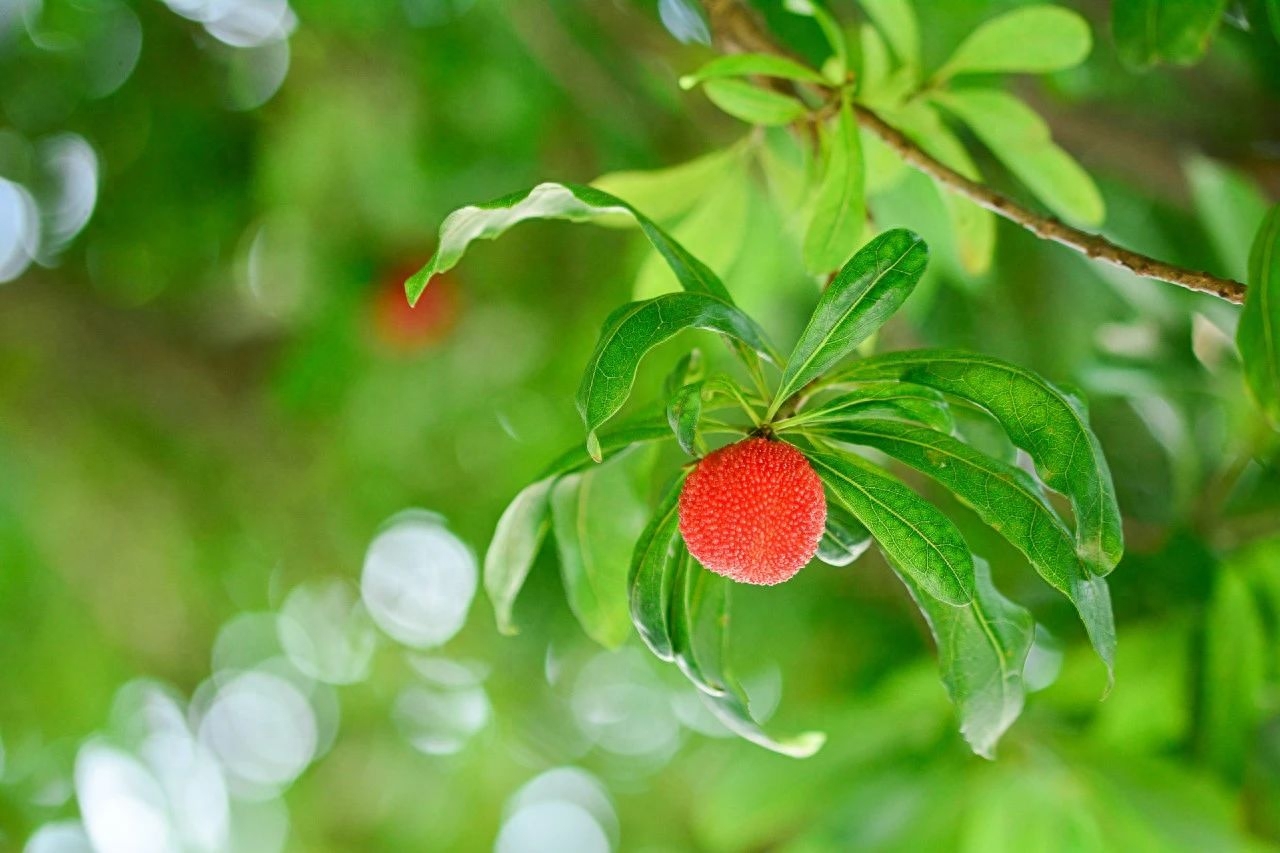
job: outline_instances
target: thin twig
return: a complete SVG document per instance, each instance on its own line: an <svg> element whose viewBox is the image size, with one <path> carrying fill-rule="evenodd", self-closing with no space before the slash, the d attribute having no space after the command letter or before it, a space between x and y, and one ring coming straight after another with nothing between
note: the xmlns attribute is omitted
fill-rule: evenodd
<svg viewBox="0 0 1280 853"><path fill-rule="evenodd" d="M884 141L905 162L954 192L1042 238L1069 247L1091 258L1114 264L1142 277L1163 281L1194 291L1207 293L1236 304L1244 303L1246 288L1241 282L1182 267L1118 246L1100 235L1074 228L1053 217L1035 213L1002 193L965 177L932 157L902 133L865 107L856 106L856 114L860 125ZM715 41L727 53L747 51L788 55L763 29L749 10L736 0L704 0Z"/></svg>

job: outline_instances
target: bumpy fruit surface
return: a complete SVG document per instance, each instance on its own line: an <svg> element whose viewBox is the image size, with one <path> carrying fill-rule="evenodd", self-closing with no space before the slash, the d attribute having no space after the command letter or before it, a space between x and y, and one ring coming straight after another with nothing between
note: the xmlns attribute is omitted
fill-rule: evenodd
<svg viewBox="0 0 1280 853"><path fill-rule="evenodd" d="M791 579L815 554L826 522L826 502L821 480L799 450L782 442L758 437L747 439L712 452L700 461L683 486L679 503L679 528L689 552L707 569L745 584L772 585Z"/></svg>

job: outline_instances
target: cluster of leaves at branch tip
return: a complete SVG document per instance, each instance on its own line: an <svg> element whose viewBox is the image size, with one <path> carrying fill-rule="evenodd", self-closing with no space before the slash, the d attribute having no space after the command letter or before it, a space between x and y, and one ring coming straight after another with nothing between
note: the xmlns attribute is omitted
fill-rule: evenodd
<svg viewBox="0 0 1280 853"><path fill-rule="evenodd" d="M632 627L657 658L677 664L725 726L752 742L788 755L808 756L823 743L820 732L786 735L770 731L754 718L727 655L732 581L701 566L682 536L681 495L692 468L640 449L671 441L692 458L695 474L708 453L729 443L780 442L803 463L827 509L804 554L835 566L849 566L873 543L919 605L937 640L942 679L959 712L961 732L976 752L988 757L1023 705L1022 675L1034 624L1029 612L1001 595L953 520L887 469L857 451L866 447L935 479L1026 556L1029 566L1076 608L1091 642L1110 673L1116 638L1105 577L1122 555L1120 520L1108 466L1080 401L1024 368L974 352L924 350L858 357L861 348L906 301L926 270L929 252L921 237L903 228L880 232L843 262L787 356L737 303L717 274L627 200L589 186L548 183L485 205L464 207L444 220L437 254L408 286L412 297L436 274L453 266L476 239L491 239L532 217L616 225L620 217L637 227L665 262L682 290L624 304L607 317L576 394L588 441L552 463L503 513L485 558L485 584L501 630L514 633L516 597L547 538L555 539L568 601L587 634L608 647L624 643ZM712 373L702 351L690 350L667 378L663 397L615 426L611 424L629 402L640 364L657 345L694 328L711 332L724 342L737 371ZM1037 477L966 443L953 430L955 405L982 412L1034 461ZM1060 492L1072 507L1071 519L1060 516L1045 491ZM646 501L645 479L659 485L657 506Z"/></svg>

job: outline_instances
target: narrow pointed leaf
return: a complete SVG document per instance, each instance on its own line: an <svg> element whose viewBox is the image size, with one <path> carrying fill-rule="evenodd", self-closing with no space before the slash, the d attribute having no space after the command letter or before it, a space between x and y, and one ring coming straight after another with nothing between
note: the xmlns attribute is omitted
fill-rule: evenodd
<svg viewBox="0 0 1280 853"><path fill-rule="evenodd" d="M669 602L676 572L677 548L679 544L678 503L684 479L683 473L671 486L639 537L634 548L628 580L628 595L632 622L643 640L653 653L662 660L671 661L674 653L669 618Z"/></svg>
<svg viewBox="0 0 1280 853"><path fill-rule="evenodd" d="M950 607L921 592L912 575L894 566L928 623L935 640L943 683L959 712L961 732L975 753L985 758L994 759L997 742L1021 713L1025 697L1022 671L1034 637L1034 621L1027 611L1002 596L992 584L986 562L978 559L975 566L976 581L974 601L963 607Z"/></svg>
<svg viewBox="0 0 1280 853"><path fill-rule="evenodd" d="M1042 482L1069 498L1075 519L1077 552L1095 574L1106 574L1117 564L1123 552L1123 531L1109 466L1082 410L1065 394L1031 371L986 355L955 350L922 350L884 354L856 363L841 375L840 379L899 379L931 387L982 406L998 420L1011 440L1031 456Z"/></svg>
<svg viewBox="0 0 1280 853"><path fill-rule="evenodd" d="M826 169L818 192L813 215L805 235L803 253L806 269L815 274L828 272L841 266L853 252L864 231L866 219L864 190L865 172L860 142L861 138L851 105L847 100L842 104L835 130L829 141Z"/></svg>
<svg viewBox="0 0 1280 853"><path fill-rule="evenodd" d="M786 9L794 14L813 18L821 30L831 50L837 65L834 76L834 82L841 83L848 67L848 47L845 40L843 30L839 23L820 3L813 0L784 0L783 4Z"/></svg>
<svg viewBox="0 0 1280 853"><path fill-rule="evenodd" d="M951 432L955 421L943 394L935 389L906 382L868 382L851 391L826 400L803 413L803 425L807 427L829 424L837 424L847 420L871 417L888 417L917 422L944 432Z"/></svg>
<svg viewBox="0 0 1280 853"><path fill-rule="evenodd" d="M1109 592L1105 579L1090 573L1076 552L1072 536L1042 496L1036 483L1023 470L988 457L948 435L933 430L893 421L861 420L819 428L822 435L841 442L873 447L933 478L975 511L979 517L1021 551L1044 580L1067 597L1077 609L1094 648L1107 667L1109 679L1113 678L1116 637Z"/></svg>
<svg viewBox="0 0 1280 853"><path fill-rule="evenodd" d="M716 631L717 625L706 625L707 606L714 606L712 599L717 593L722 599L725 592L717 578L696 562L684 547L679 547L674 581L672 585L669 613L674 660L684 675L703 692L715 696L723 695L729 689L723 674L717 667L720 647L719 642L707 642L707 631Z"/></svg>
<svg viewBox="0 0 1280 853"><path fill-rule="evenodd" d="M640 171L634 170L607 173L593 180L591 186L603 192L624 200L635 208L644 211L648 218L664 223L688 213L709 189L729 177L741 156L741 145L736 144L666 168ZM635 227L637 221L629 214L617 218L621 226ZM612 224L610 216L599 220L602 225Z"/></svg>
<svg viewBox="0 0 1280 853"><path fill-rule="evenodd" d="M943 513L886 472L852 454L839 455L823 452L807 452L807 456L837 501L871 532L883 552L927 594L948 605L959 606L972 600L974 587L973 560L962 535Z"/></svg>
<svg viewBox="0 0 1280 853"><path fill-rule="evenodd" d="M1081 15L1063 7L1050 5L1032 5L1013 10L981 24L964 40L935 76L939 81L965 73L1048 73L1073 67L1084 61L1093 46L1089 25Z"/></svg>
<svg viewBox="0 0 1280 853"><path fill-rule="evenodd" d="M699 382L684 386L674 394L667 408L668 422L680 446L689 456L700 456L698 427L703 407L703 384Z"/></svg>
<svg viewBox="0 0 1280 853"><path fill-rule="evenodd" d="M928 261L928 248L917 235L905 229L894 229L883 233L868 243L853 256L823 293L789 360L776 395L772 411L813 379L821 375L850 355L898 309L919 281Z"/></svg>
<svg viewBox="0 0 1280 853"><path fill-rule="evenodd" d="M837 567L847 566L856 561L869 547L873 540L869 530L837 503L828 500L827 517L823 535L819 543L817 557L826 564Z"/></svg>
<svg viewBox="0 0 1280 853"><path fill-rule="evenodd" d="M484 567L484 585L494 610L499 631L505 634L517 633L512 614L515 600L525 581L550 527L549 498L553 478L545 478L537 481L524 488L502 514L485 556Z"/></svg>
<svg viewBox="0 0 1280 853"><path fill-rule="evenodd" d="M709 80L703 85L703 90L709 100L724 112L747 123L765 126L784 126L795 122L808 115L808 107L801 101L791 96L756 86L741 80L720 78Z"/></svg>
<svg viewBox="0 0 1280 853"><path fill-rule="evenodd" d="M670 428L663 418L645 418L627 422L600 435L598 441L601 453L601 461L607 460L636 444L647 443L671 438ZM581 445L564 452L545 469L539 479L553 478L581 471L595 466L596 462Z"/></svg>
<svg viewBox="0 0 1280 853"><path fill-rule="evenodd" d="M919 26L911 0L858 0L861 6L891 47L899 62L916 70L917 74L920 64L920 37Z"/></svg>
<svg viewBox="0 0 1280 853"><path fill-rule="evenodd" d="M1245 377L1255 399L1275 428L1280 429L1280 206L1276 206L1267 214L1255 238L1250 256L1248 287L1237 333L1237 341L1243 362Z"/></svg>
<svg viewBox="0 0 1280 853"><path fill-rule="evenodd" d="M543 183L529 190L521 191L481 205L470 205L452 212L441 225L436 252L426 265L405 282L406 294L411 304L415 303L433 276L454 268L473 241L495 239L520 222L532 219L555 219L573 222L610 222L622 217L631 217L671 267L682 287L688 291L715 295L728 303L732 301L727 290L715 274L645 215L622 199L590 186L564 183Z"/></svg>
<svg viewBox="0 0 1280 853"><path fill-rule="evenodd" d="M759 76L779 78L825 85L827 81L820 73L785 57L769 54L756 54L749 53L718 57L692 73L681 77L679 81L681 88L688 90L706 81L714 79Z"/></svg>
<svg viewBox="0 0 1280 853"><path fill-rule="evenodd" d="M1191 64L1199 60L1206 50L1226 9L1227 0L1115 0L1112 7L1112 28L1120 58L1129 65L1141 69L1160 63Z"/></svg>
<svg viewBox="0 0 1280 853"><path fill-rule="evenodd" d="M651 349L685 329L696 328L719 332L748 346L757 353L776 361L777 357L758 325L734 306L717 298L701 293L684 292L663 295L652 299L628 304L618 309L607 319L594 352L589 360L577 397L577 406L588 431L588 451L597 459L596 433L600 426L620 410L628 398L641 360Z"/></svg>

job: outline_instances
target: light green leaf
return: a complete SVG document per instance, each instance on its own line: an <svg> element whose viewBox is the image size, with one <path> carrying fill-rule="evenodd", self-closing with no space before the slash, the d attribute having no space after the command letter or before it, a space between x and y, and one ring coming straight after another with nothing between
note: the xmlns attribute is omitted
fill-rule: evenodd
<svg viewBox="0 0 1280 853"><path fill-rule="evenodd" d="M1245 378L1257 403L1275 427L1280 430L1280 204L1268 213L1257 233L1250 256L1248 287L1237 333L1237 342L1243 362Z"/></svg>
<svg viewBox="0 0 1280 853"><path fill-rule="evenodd" d="M856 420L814 428L823 435L840 442L873 447L933 478L976 512L980 518L1020 550L1044 580L1067 597L1076 608L1096 651L1107 667L1109 678L1113 680L1116 634L1106 579L1091 574L1075 551L1071 534L1041 494L1038 485L1022 470L991 458L941 432L894 421Z"/></svg>
<svg viewBox="0 0 1280 853"><path fill-rule="evenodd" d="M670 232L674 240L692 252L710 269L718 275L726 275L741 255L747 232L751 202L749 178L741 169L729 170L720 182L705 189L697 199L692 209ZM673 275L670 267L658 251L650 251L639 268L633 289L633 299L645 299L680 289L680 283ZM696 191L677 190L682 195L697 195Z"/></svg>
<svg viewBox="0 0 1280 853"><path fill-rule="evenodd" d="M556 539L567 601L586 634L606 648L618 648L630 634L627 580L633 545L645 525L646 508L636 492L631 472L625 463L616 462L564 477L553 486L551 493L552 524Z"/></svg>
<svg viewBox="0 0 1280 853"><path fill-rule="evenodd" d="M945 397L937 390L923 386L894 381L890 382L871 382L859 385L855 390L831 398L804 412L794 420L795 425L811 428L840 423L850 419L873 417L889 417L913 421L950 433L955 423Z"/></svg>
<svg viewBox="0 0 1280 853"><path fill-rule="evenodd" d="M1216 31L1226 7L1226 0L1114 0L1112 8L1112 27L1118 51L1122 60L1137 68L1145 68L1160 63L1191 64L1201 59Z"/></svg>
<svg viewBox="0 0 1280 853"><path fill-rule="evenodd" d="M698 429L703 407L703 383L697 382L682 387L672 397L667 408L667 419L679 445L688 455L696 457L702 456Z"/></svg>
<svg viewBox="0 0 1280 853"><path fill-rule="evenodd" d="M704 84L703 89L709 100L724 112L747 123L765 126L780 126L792 124L808 115L808 107L796 98L734 79L711 79Z"/></svg>
<svg viewBox="0 0 1280 853"><path fill-rule="evenodd" d="M987 563L979 558L975 563L975 593L973 601L964 607L948 606L921 592L914 578L898 566L894 566L924 615L934 637L944 684L959 713L962 734L976 754L993 760L998 741L1021 713L1025 696L1022 671L1034 637L1034 621L1027 611L1002 596L992 583Z"/></svg>
<svg viewBox="0 0 1280 853"><path fill-rule="evenodd" d="M1020 180L1054 213L1079 225L1098 226L1105 217L1105 207L1101 194L1093 180L1078 162L1052 141L1048 126L1039 115L1017 98L1003 91L992 89L964 89L936 92L931 98L962 120L1007 168Z"/></svg>
<svg viewBox="0 0 1280 853"><path fill-rule="evenodd" d="M788 58L771 54L759 54L746 53L718 57L692 73L679 78L679 86L688 91L699 84L712 79L758 76L771 77L827 85L827 80L816 71Z"/></svg>
<svg viewBox="0 0 1280 853"><path fill-rule="evenodd" d="M543 471L539 479L552 478L574 473L593 467L600 461L605 461L636 444L646 443L671 438L671 432L664 418L643 418L629 421L601 435L599 439L601 459L596 461L581 445L567 450Z"/></svg>
<svg viewBox="0 0 1280 853"><path fill-rule="evenodd" d="M935 76L940 81L965 73L1047 73L1071 68L1084 61L1092 48L1092 37L1087 21L1077 13L1062 7L1050 5L1034 5L1019 8L982 23L964 40Z"/></svg>
<svg viewBox="0 0 1280 853"><path fill-rule="evenodd" d="M632 622L645 643L656 656L665 661L672 661L674 654L670 622L669 603L677 570L678 546L681 551L679 530L678 504L685 477L683 470L676 481L672 484L635 544L628 579L628 595Z"/></svg>
<svg viewBox="0 0 1280 853"><path fill-rule="evenodd" d="M1217 161L1201 156L1193 156L1186 161L1185 169L1198 217L1227 275L1241 281L1247 278L1250 246L1241 236L1256 233L1267 212L1268 204L1264 195L1247 176Z"/></svg>
<svg viewBox="0 0 1280 853"><path fill-rule="evenodd" d="M920 37L919 26L911 0L858 0L861 6L880 32L888 42L899 62L914 69L917 77L920 64Z"/></svg>
<svg viewBox="0 0 1280 853"><path fill-rule="evenodd" d="M785 9L797 15L814 18L822 31L836 61L834 73L829 76L832 81L838 84L843 82L845 73L849 66L848 59L848 50L843 31L838 22L818 0L784 0L783 5Z"/></svg>
<svg viewBox="0 0 1280 853"><path fill-rule="evenodd" d="M1267 641L1261 614L1250 590L1240 575L1228 567L1220 571L1206 618L1205 659L1202 697L1204 712L1202 747L1210 763L1230 778L1240 780L1253 750L1261 715L1261 700L1266 685L1268 661Z"/></svg>
<svg viewBox="0 0 1280 853"><path fill-rule="evenodd" d="M1089 427L1086 415L1068 396L1029 370L985 355L955 350L923 350L883 354L853 364L836 380L898 379L931 387L981 406L998 420L1012 441L1030 455L1042 482L1070 499L1076 523L1076 551L1095 574L1106 574L1117 564L1123 552L1123 532L1110 471L1098 440Z"/></svg>
<svg viewBox="0 0 1280 853"><path fill-rule="evenodd" d="M860 67L856 83L860 102L875 105L885 97L885 93L892 69L891 59L888 46L879 31L871 24L862 24L859 29L859 37L860 49L859 53Z"/></svg>
<svg viewBox="0 0 1280 853"><path fill-rule="evenodd" d="M691 292L707 293L731 303L732 299L721 281L708 267L688 252L645 215L625 201L593 187L575 184L543 183L529 190L518 192L484 204L466 206L451 213L441 225L437 250L428 263L406 281L405 288L410 304L415 303L433 276L454 268L473 241L495 239L517 224L530 219L556 219L574 222L595 222L616 220L620 216L629 216L635 219L646 236L671 267L682 287Z"/></svg>
<svg viewBox="0 0 1280 853"><path fill-rule="evenodd" d="M803 245L803 255L806 268L813 274L825 273L841 266L850 256L861 238L866 222L864 187L865 173L861 149L859 129L850 104L846 99L841 106L835 132L830 135L827 148L827 162Z"/></svg>
<svg viewBox="0 0 1280 853"><path fill-rule="evenodd" d="M554 478L537 480L523 489L502 514L485 556L484 567L484 585L494 610L499 631L509 635L517 632L512 615L515 600L526 579L550 526L549 511L549 495Z"/></svg>
<svg viewBox="0 0 1280 853"><path fill-rule="evenodd" d="M822 452L805 453L837 501L870 531L886 556L911 577L916 584L931 596L949 605L960 606L972 600L974 588L973 562L968 546L952 522L937 509L883 470L852 454L838 455Z"/></svg>
<svg viewBox="0 0 1280 853"><path fill-rule="evenodd" d="M826 564L837 567L847 566L856 561L869 547L873 540L870 531L836 502L828 501L826 525L818 548L817 557Z"/></svg>
<svg viewBox="0 0 1280 853"><path fill-rule="evenodd" d="M783 403L808 383L850 355L898 309L918 282L928 262L928 249L918 235L904 229L894 229L883 233L864 246L845 265L834 280L823 292L809 322L793 350L769 413L774 414Z"/></svg>
<svg viewBox="0 0 1280 853"><path fill-rule="evenodd" d="M636 209L643 210L648 217L659 222L668 222L689 212L706 192L727 178L741 157L741 145L734 145L667 168L649 171L624 171L605 174L591 182L592 187L626 201ZM629 213L617 218L621 226L635 227L635 217ZM612 224L609 217L602 217L598 224L607 225Z"/></svg>
<svg viewBox="0 0 1280 853"><path fill-rule="evenodd" d="M663 295L650 300L627 304L614 311L605 322L599 341L589 361L577 394L577 406L588 431L588 452L597 459L596 433L600 426L620 410L629 396L640 361L651 349L685 329L696 328L719 332L745 344L760 354L776 362L778 358L763 332L753 320L732 305L707 294L686 292Z"/></svg>

